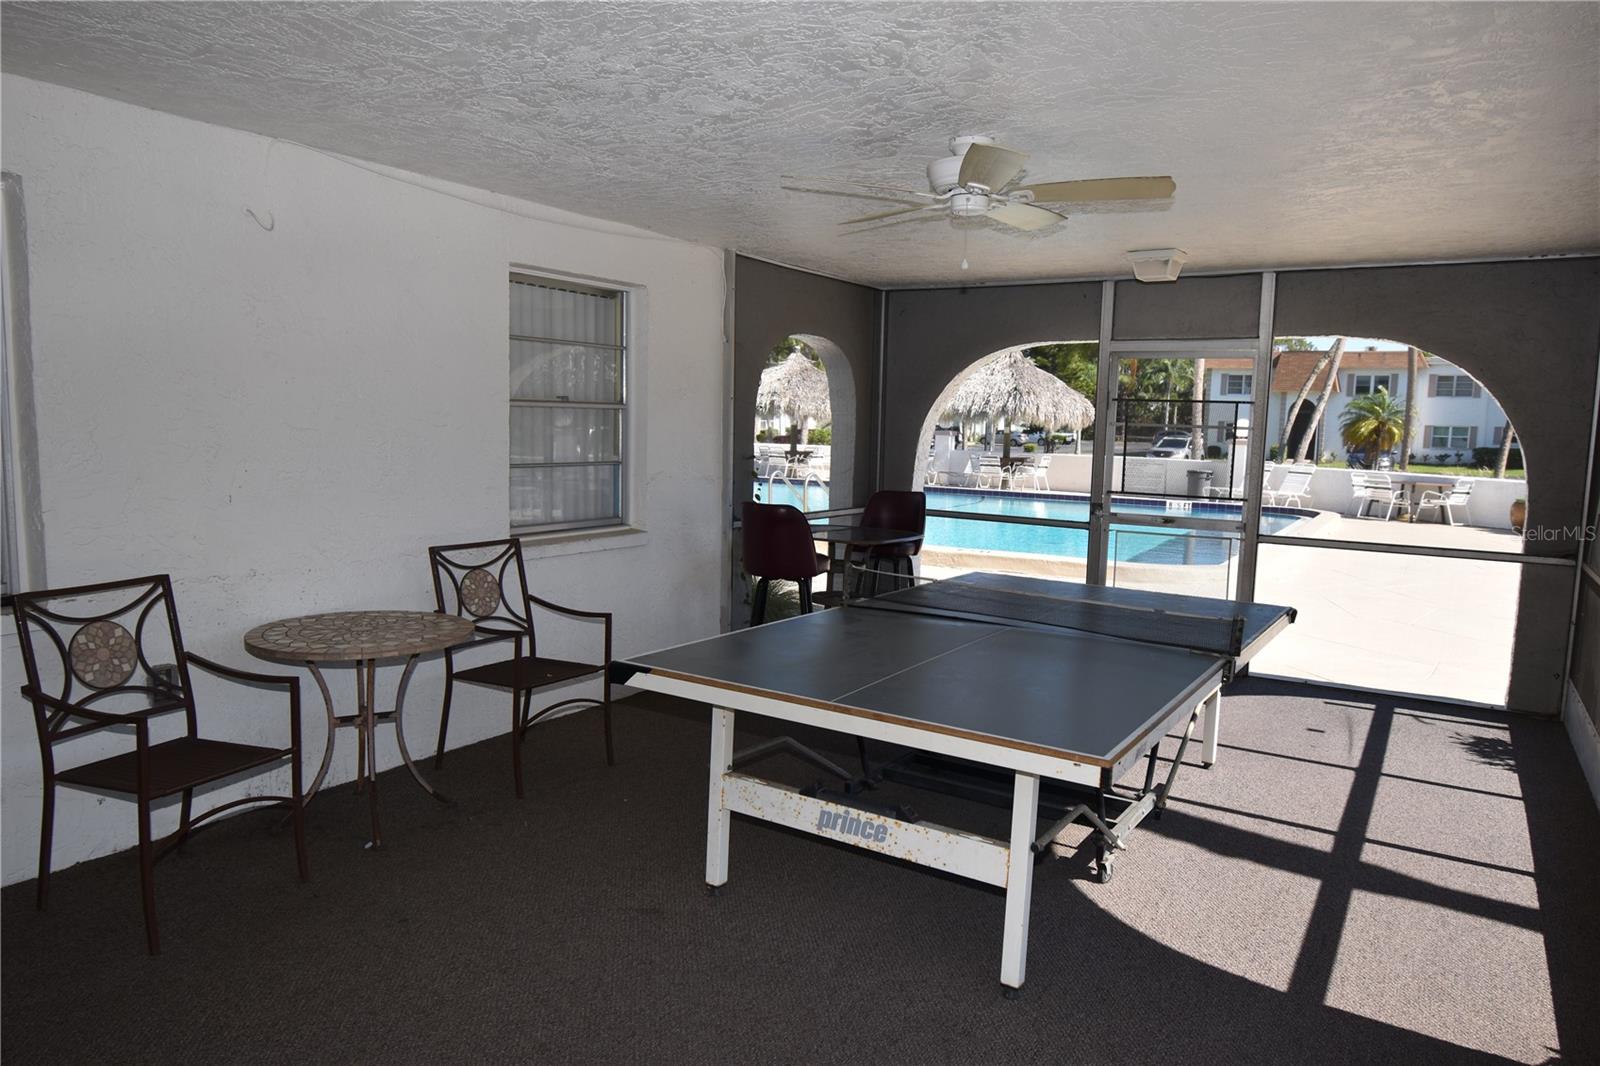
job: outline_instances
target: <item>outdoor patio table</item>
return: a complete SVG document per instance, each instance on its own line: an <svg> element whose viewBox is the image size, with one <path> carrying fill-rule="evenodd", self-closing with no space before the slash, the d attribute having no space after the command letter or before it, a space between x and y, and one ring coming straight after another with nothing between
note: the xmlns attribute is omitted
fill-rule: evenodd
<svg viewBox="0 0 1600 1066"><path fill-rule="evenodd" d="M1390 470L1377 472L1388 476L1392 484L1405 488L1408 514L1415 520L1419 488L1440 487L1452 487L1459 478L1453 475ZM1446 521L1445 513L1441 510L1438 521L1442 523Z"/></svg>
<svg viewBox="0 0 1600 1066"><path fill-rule="evenodd" d="M471 637L474 625L470 619L433 612L406 610L363 610L306 615L273 621L250 630L243 639L248 653L270 661L306 666L322 693L328 720L328 739L320 767L304 798L309 804L328 772L337 729L355 727L358 738L358 790L364 785L368 791L371 816L371 848L381 845L376 789L376 725L381 722L393 723L402 761L420 786L437 800L449 802L421 776L406 747L401 719L405 692L419 656L462 644ZM319 664L353 662L356 669L357 709L355 714L339 716ZM406 659L391 711L377 711L375 687L378 662Z"/></svg>
<svg viewBox="0 0 1600 1066"><path fill-rule="evenodd" d="M918 541L923 537L923 533L844 524L812 525L813 540L827 544L830 562L828 588L834 590L834 577L839 577L838 591L847 589L846 568L850 554L854 551L866 551L876 547ZM859 576L855 587L859 592L860 582Z"/></svg>

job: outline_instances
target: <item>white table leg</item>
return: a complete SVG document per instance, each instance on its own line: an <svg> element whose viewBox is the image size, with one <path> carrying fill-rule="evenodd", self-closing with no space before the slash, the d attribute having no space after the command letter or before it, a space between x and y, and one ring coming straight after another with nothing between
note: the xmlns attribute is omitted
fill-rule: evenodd
<svg viewBox="0 0 1600 1066"><path fill-rule="evenodd" d="M1024 983L1033 873L1033 853L1031 847L1037 832L1037 817L1040 782L1037 775L1017 772L1015 779L1006 891L1001 978L1002 984L1011 989L1020 989Z"/></svg>
<svg viewBox="0 0 1600 1066"><path fill-rule="evenodd" d="M708 886L715 888L726 882L728 873L731 814L726 805L723 775L731 769L733 755L734 711L713 707L711 714L711 727L706 880Z"/></svg>
<svg viewBox="0 0 1600 1066"><path fill-rule="evenodd" d="M1209 768L1215 764L1218 754L1218 740L1222 699L1220 686L1208 696L1204 704L1204 727L1202 757L1202 762L1205 767Z"/></svg>

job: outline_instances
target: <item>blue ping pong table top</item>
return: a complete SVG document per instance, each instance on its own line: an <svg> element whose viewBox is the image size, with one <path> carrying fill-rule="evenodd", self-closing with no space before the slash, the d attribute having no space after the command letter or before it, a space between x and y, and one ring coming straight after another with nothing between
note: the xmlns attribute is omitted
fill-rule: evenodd
<svg viewBox="0 0 1600 1066"><path fill-rule="evenodd" d="M1245 622L1246 647L1261 645L1294 616L1288 608L986 574L933 583L842 609L828 610L738 631L619 661L613 668L613 681L641 685L640 673L686 681L700 697L714 703L721 692L736 692L976 737L1006 746L1059 755L1100 765L1113 765L1125 750L1182 705L1220 683L1230 656L1057 627L1012 625L1002 620L915 613L883 607L952 592L1003 592Z"/></svg>

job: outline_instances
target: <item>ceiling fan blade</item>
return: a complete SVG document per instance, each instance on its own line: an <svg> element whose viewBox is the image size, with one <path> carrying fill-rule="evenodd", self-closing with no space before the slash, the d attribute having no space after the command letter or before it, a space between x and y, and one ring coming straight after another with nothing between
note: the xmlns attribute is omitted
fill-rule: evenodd
<svg viewBox="0 0 1600 1066"><path fill-rule="evenodd" d="M1027 157L1024 153L994 145L973 144L965 151L957 181L962 186L976 184L992 190L999 190L1019 174Z"/></svg>
<svg viewBox="0 0 1600 1066"><path fill-rule="evenodd" d="M888 183L868 182L824 176L804 176L782 175L780 180L785 183L796 182L817 182L835 185L842 185L872 190L878 193L906 200L933 201L939 199L931 192L899 188ZM794 191L811 192L824 192L819 190L783 184L781 187Z"/></svg>
<svg viewBox="0 0 1600 1066"><path fill-rule="evenodd" d="M1171 176L1152 176L1078 180L1028 185L1016 190L1030 192L1038 202L1061 203L1077 203L1101 201L1161 199L1171 198L1177 186Z"/></svg>
<svg viewBox="0 0 1600 1066"><path fill-rule="evenodd" d="M876 221L897 216L928 210L932 205L925 206L915 206L896 209L850 219L843 221L839 225L849 225Z"/></svg>
<svg viewBox="0 0 1600 1066"><path fill-rule="evenodd" d="M854 237L864 234L875 233L884 229L909 225L945 221L948 217L944 211L918 211L904 214L883 221L846 228L840 231L840 237Z"/></svg>
<svg viewBox="0 0 1600 1066"><path fill-rule="evenodd" d="M1015 228L1028 231L1041 229L1064 220L1062 216L1051 211L1021 203L1007 203L989 211L985 217Z"/></svg>

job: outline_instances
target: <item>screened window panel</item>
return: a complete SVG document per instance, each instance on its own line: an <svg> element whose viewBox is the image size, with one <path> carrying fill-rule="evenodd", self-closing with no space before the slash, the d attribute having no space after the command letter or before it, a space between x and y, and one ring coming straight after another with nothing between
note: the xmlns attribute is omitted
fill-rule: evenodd
<svg viewBox="0 0 1600 1066"><path fill-rule="evenodd" d="M511 343L510 370L510 395L513 400L540 400L583 403L619 403L623 400L622 379L622 350L613 348L599 348L582 345L523 341L513 339Z"/></svg>
<svg viewBox="0 0 1600 1066"><path fill-rule="evenodd" d="M533 526L563 524L610 524L621 519L621 464L585 464L566 466L515 467L511 469L510 487L511 519L513 526Z"/></svg>
<svg viewBox="0 0 1600 1066"><path fill-rule="evenodd" d="M612 408L513 405L511 412L511 463L618 462L621 458L621 410Z"/></svg>
<svg viewBox="0 0 1600 1066"><path fill-rule="evenodd" d="M571 341L616 347L621 345L621 293L600 294L567 290L558 286L512 280L511 289L511 334L515 336Z"/></svg>

